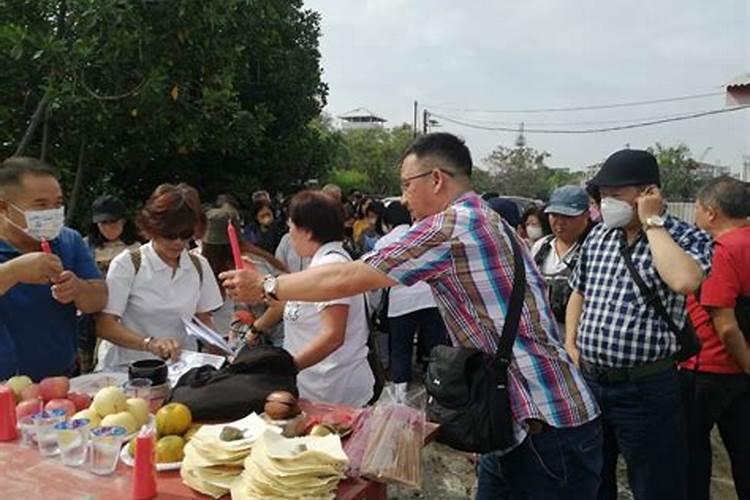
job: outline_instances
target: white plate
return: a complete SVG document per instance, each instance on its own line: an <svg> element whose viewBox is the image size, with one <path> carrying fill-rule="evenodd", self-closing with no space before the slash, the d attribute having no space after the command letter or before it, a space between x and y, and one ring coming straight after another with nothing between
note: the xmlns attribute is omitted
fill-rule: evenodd
<svg viewBox="0 0 750 500"><path fill-rule="evenodd" d="M133 468L134 464L134 459L128 452L129 442L121 449L120 456L120 460L128 466ZM156 463L156 471L169 471L180 470L182 462L173 462L171 463Z"/></svg>
<svg viewBox="0 0 750 500"><path fill-rule="evenodd" d="M93 397L100 389L113 385L119 387L129 379L127 373L111 372L98 372L82 375L74 378L70 380L70 392L79 392L88 394Z"/></svg>

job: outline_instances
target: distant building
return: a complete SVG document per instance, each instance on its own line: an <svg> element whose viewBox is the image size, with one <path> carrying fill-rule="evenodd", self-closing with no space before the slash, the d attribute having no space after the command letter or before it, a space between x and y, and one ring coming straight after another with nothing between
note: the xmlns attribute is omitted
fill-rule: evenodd
<svg viewBox="0 0 750 500"><path fill-rule="evenodd" d="M729 106L737 106L750 105L750 73L747 73L736 78L726 86L726 104Z"/></svg>
<svg viewBox="0 0 750 500"><path fill-rule="evenodd" d="M746 182L750 182L750 155L744 155L743 157L743 161L742 180Z"/></svg>
<svg viewBox="0 0 750 500"><path fill-rule="evenodd" d="M387 120L376 115L366 108L358 108L338 116L342 130L358 129L382 128L384 123L388 121Z"/></svg>
<svg viewBox="0 0 750 500"><path fill-rule="evenodd" d="M723 175L732 176L732 172L730 166L716 165L703 162L698 162L698 167L696 170L696 176L703 179L709 179L721 176Z"/></svg>

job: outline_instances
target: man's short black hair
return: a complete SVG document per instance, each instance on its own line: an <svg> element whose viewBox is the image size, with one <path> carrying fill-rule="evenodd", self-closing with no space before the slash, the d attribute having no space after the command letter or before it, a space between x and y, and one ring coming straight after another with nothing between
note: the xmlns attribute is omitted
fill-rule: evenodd
<svg viewBox="0 0 750 500"><path fill-rule="evenodd" d="M52 167L41 160L34 158L17 156L19 157L11 157L3 161L0 167L0 189L4 189L10 186L20 186L21 178L25 175L50 176L58 179L57 171Z"/></svg>
<svg viewBox="0 0 750 500"><path fill-rule="evenodd" d="M705 206L720 210L725 216L735 219L750 218L750 184L728 176L721 176L710 180L701 188L698 194L698 200Z"/></svg>
<svg viewBox="0 0 750 500"><path fill-rule="evenodd" d="M443 162L445 167L451 167L470 178L473 164L470 152L463 140L452 134L442 132L423 135L414 140L410 146L404 151L399 161L399 165L403 163L404 159L408 156L414 154L418 159L429 158L433 158Z"/></svg>
<svg viewBox="0 0 750 500"><path fill-rule="evenodd" d="M392 201L386 208L383 215L383 221L391 227L395 227L406 224L407 225L411 225L412 221L410 214L404 205L397 201Z"/></svg>

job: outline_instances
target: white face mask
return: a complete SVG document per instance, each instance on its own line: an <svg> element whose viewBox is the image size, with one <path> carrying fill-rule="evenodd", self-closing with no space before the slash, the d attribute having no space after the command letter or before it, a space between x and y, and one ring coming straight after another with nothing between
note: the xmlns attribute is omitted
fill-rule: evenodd
<svg viewBox="0 0 750 500"><path fill-rule="evenodd" d="M628 203L611 197L601 199L601 214L603 223L610 228L622 228L628 225L632 220L634 211L632 206Z"/></svg>
<svg viewBox="0 0 750 500"><path fill-rule="evenodd" d="M13 223L10 219L6 217L8 222L37 241L45 240L50 241L58 237L64 225L65 219L65 214L64 207L44 210L23 210L18 206L11 204L15 209L24 214L27 227L25 229Z"/></svg>
<svg viewBox="0 0 750 500"><path fill-rule="evenodd" d="M543 231L541 227L536 225L526 225L526 231L527 237L532 241L536 241L543 237Z"/></svg>

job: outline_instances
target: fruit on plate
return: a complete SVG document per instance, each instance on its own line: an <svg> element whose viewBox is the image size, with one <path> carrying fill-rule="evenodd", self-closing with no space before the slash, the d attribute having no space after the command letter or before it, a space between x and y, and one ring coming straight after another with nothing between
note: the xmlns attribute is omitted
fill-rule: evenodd
<svg viewBox="0 0 750 500"><path fill-rule="evenodd" d="M126 411L123 411L105 416L101 421L101 426L121 426L125 428L128 434L136 432L139 428L135 417Z"/></svg>
<svg viewBox="0 0 750 500"><path fill-rule="evenodd" d="M40 391L43 401L49 401L55 399L65 399L70 389L69 378L62 376L57 377L50 377L43 379L40 383Z"/></svg>
<svg viewBox="0 0 750 500"><path fill-rule="evenodd" d="M6 386L10 388L15 398L16 402L22 400L21 394L24 388L28 386L33 384L32 380L28 376L23 375L19 376L14 376L7 380Z"/></svg>
<svg viewBox="0 0 750 500"><path fill-rule="evenodd" d="M101 422L101 417L92 409L85 409L74 414L71 418L71 420L82 419L88 419L90 422L90 427L92 428L100 426Z"/></svg>
<svg viewBox="0 0 750 500"><path fill-rule="evenodd" d="M72 417L76 412L76 408L74 403L67 399L57 398L51 400L46 403L44 409L48 411L56 409L61 409L65 411L66 417Z"/></svg>
<svg viewBox="0 0 750 500"><path fill-rule="evenodd" d="M92 405L96 412L102 417L104 417L122 412L127 411L127 398L121 389L115 386L111 386L100 389L94 397Z"/></svg>
<svg viewBox="0 0 750 500"><path fill-rule="evenodd" d="M201 424L193 424L183 436L184 440L187 442L189 442L195 434L201 427Z"/></svg>
<svg viewBox="0 0 750 500"><path fill-rule="evenodd" d="M156 444L156 463L168 463L181 462L184 456L185 441L182 437L174 435L168 435L159 439Z"/></svg>
<svg viewBox="0 0 750 500"><path fill-rule="evenodd" d="M44 404L40 398L21 401L16 407L16 413L17 421L27 416L33 415L43 410Z"/></svg>
<svg viewBox="0 0 750 500"><path fill-rule="evenodd" d="M75 392L72 392L67 395L67 399L71 400L75 405L77 411L86 410L91 404L92 398L88 394Z"/></svg>
<svg viewBox="0 0 750 500"><path fill-rule="evenodd" d="M39 384L33 384L28 385L22 389L20 394L21 396L21 400L24 401L36 399L41 399L41 390Z"/></svg>
<svg viewBox="0 0 750 500"><path fill-rule="evenodd" d="M132 415L135 419L139 428L147 423L149 419L149 409L148 404L143 398L131 398L126 400L126 411Z"/></svg>
<svg viewBox="0 0 750 500"><path fill-rule="evenodd" d="M159 436L181 435L188 431L192 423L192 415L188 407L180 403L169 403L158 410L156 414L156 429Z"/></svg>

